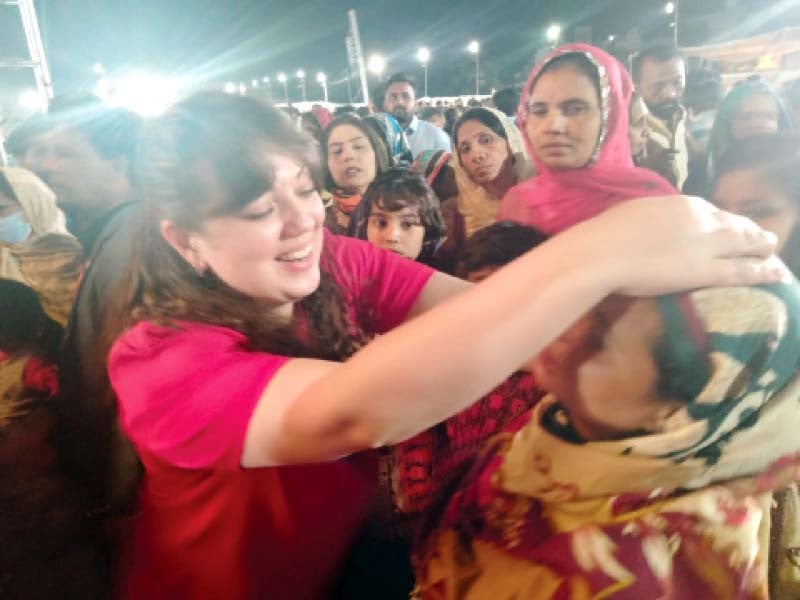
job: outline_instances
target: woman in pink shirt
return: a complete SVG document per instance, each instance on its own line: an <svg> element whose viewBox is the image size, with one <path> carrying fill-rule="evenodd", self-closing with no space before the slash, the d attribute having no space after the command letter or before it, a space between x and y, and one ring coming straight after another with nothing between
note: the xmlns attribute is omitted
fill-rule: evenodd
<svg viewBox="0 0 800 600"><path fill-rule="evenodd" d="M180 103L154 124L143 156L148 218L131 303L109 339L115 339L107 365L118 399L122 426L135 445L144 466L139 513L123 556L119 593L130 598L327 598L364 514L375 477L369 462L355 453L405 440L467 407L497 385L604 297L613 293L647 295L711 284L743 284L776 279L784 273L770 262L775 240L745 219L720 212L702 201L676 197L627 203L550 240L475 287L363 242L325 234L319 159L309 138L296 131L280 112L246 97L204 92Z"/></svg>

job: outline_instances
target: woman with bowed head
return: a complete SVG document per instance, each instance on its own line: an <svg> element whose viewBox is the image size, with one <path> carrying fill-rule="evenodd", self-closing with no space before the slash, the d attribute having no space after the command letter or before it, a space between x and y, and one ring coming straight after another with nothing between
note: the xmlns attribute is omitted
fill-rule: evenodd
<svg viewBox="0 0 800 600"><path fill-rule="evenodd" d="M509 188L532 177L534 173L525 151L519 131L502 113L493 109L479 107L469 109L458 119L453 130L453 141L456 181L458 188L456 203L459 215L463 218L463 237L467 238L480 229L495 221L501 200Z"/></svg>
<svg viewBox="0 0 800 600"><path fill-rule="evenodd" d="M716 174L716 164L730 148L753 136L775 134L793 129L793 122L791 114L778 93L771 85L757 76L753 76L737 83L730 91L720 105L710 134L708 148L708 173L712 181Z"/></svg>
<svg viewBox="0 0 800 600"><path fill-rule="evenodd" d="M653 172L634 166L629 141L629 109L632 92L630 76L620 62L600 49L584 44L569 44L556 49L535 66L522 93L518 119L527 147L537 167L538 176L509 190L502 202L499 218L517 221L549 234L563 229L563 224L596 215L620 201L632 198L677 193L668 182Z"/></svg>
<svg viewBox="0 0 800 600"><path fill-rule="evenodd" d="M455 258L468 238L481 229L493 223L497 218L501 200L509 188L534 176L534 171L526 154L519 131L501 112L489 108L475 107L464 112L453 126L453 158L446 168L453 171L457 195L443 200L442 212L446 220L448 237L437 253L437 264L447 272L451 272Z"/></svg>
<svg viewBox="0 0 800 600"><path fill-rule="evenodd" d="M107 364L118 400L122 427L135 445L144 467L139 510L121 559L120 596L140 598L323 598L328 595L365 512L376 479L361 451L402 442L467 407L509 376L598 301L612 293L647 295L714 284L744 284L775 280L786 274L773 258L774 239L746 219L722 212L701 200L676 197L629 202L548 241L474 287L359 240L325 232L320 170L312 140L294 129L280 112L248 97L203 92L181 102L152 124L143 155L147 219L141 256L134 266L127 306L104 335L115 340Z"/></svg>

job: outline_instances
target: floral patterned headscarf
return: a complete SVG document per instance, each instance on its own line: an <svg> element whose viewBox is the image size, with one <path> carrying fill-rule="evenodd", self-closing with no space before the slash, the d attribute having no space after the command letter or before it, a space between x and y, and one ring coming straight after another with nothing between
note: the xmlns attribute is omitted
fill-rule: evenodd
<svg viewBox="0 0 800 600"><path fill-rule="evenodd" d="M420 554L418 574L422 598L470 598L495 597L554 598L767 598L767 529L773 492L800 477L800 285L792 283L750 288L711 289L658 299L666 333L657 350L664 393L684 401L682 407L665 417L652 433L610 441L575 441L556 426L564 415L556 397L549 396L492 442L448 505L443 521ZM769 552L769 559L787 560L786 548ZM796 581L795 592L800 591L800 569L787 563ZM794 518L792 535L797 543L798 524Z"/></svg>

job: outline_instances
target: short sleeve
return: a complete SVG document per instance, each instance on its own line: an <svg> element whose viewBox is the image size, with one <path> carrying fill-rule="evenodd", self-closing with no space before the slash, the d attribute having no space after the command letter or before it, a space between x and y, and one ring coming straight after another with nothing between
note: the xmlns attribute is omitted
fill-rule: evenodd
<svg viewBox="0 0 800 600"><path fill-rule="evenodd" d="M325 241L329 263L323 267L330 270L343 290L346 300L356 312L362 325L368 324L376 334L385 333L403 322L430 278L435 272L432 268L376 247L364 241L326 233Z"/></svg>
<svg viewBox="0 0 800 600"><path fill-rule="evenodd" d="M118 398L123 428L140 452L146 452L177 467L189 469L239 469L248 424L256 405L270 379L290 358L246 350L243 335L225 328L187 324L181 329L161 327L141 322L114 343L109 359L109 376Z"/></svg>

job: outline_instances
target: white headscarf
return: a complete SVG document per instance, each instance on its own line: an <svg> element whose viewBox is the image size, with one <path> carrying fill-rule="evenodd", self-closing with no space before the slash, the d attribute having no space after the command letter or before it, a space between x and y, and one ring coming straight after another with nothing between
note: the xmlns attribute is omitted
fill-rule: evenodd
<svg viewBox="0 0 800 600"><path fill-rule="evenodd" d="M26 219L32 227L32 235L42 235L50 233L56 233L67 234L65 215L57 206L55 194L33 173L25 169L9 167L0 167L0 173L5 176L19 204Z"/></svg>

